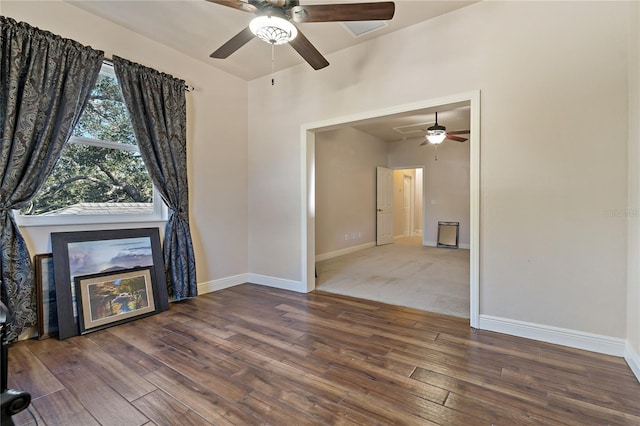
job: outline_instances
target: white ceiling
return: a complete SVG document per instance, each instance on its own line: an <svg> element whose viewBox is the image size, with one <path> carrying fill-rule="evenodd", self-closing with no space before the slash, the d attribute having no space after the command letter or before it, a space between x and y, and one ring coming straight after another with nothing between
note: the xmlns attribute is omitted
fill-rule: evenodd
<svg viewBox="0 0 640 426"><path fill-rule="evenodd" d="M271 46L257 39L251 41L226 59L215 59L208 57L211 53L247 26L255 15L202 0L171 0L165 1L141 0L85 0L68 2L73 5L145 36L194 58L247 80L251 80L271 73ZM396 2L396 14L387 27L355 38L341 23L315 23L299 24L299 28L324 56L328 54L469 5L476 1L447 1L401 0ZM278 71L305 62L289 45L275 46L274 70ZM311 0L302 0L301 4L353 3L359 1Z"/></svg>
<svg viewBox="0 0 640 426"><path fill-rule="evenodd" d="M240 77L248 81L271 73L271 46L257 39L253 40L226 59L213 59L208 56L229 39L246 27L254 15L202 0L93 0L73 1L67 0L70 4L136 32L203 62ZM395 0L396 8L394 18L389 22L387 27L356 38L340 23L316 23L300 24L299 28L324 56L328 54L469 5L476 1L457 1ZM402 140L412 143L421 142L415 138L424 136L425 131L420 130L403 134L395 130L396 127L412 125L425 129L435 123L434 108L399 116L378 118L358 123L353 123L352 127L388 142ZM438 122L449 130L469 129L469 106L449 105L438 107ZM302 58L288 45L276 46L274 67L276 71L300 64L307 66ZM301 4L353 3L359 1L313 0L301 0Z"/></svg>
<svg viewBox="0 0 640 426"><path fill-rule="evenodd" d="M353 124L351 127L379 138L387 142L402 141L412 142L419 138L423 138L426 134L426 128L435 124L435 108L431 108L423 111L415 111L405 115L390 117L382 117L373 119L363 123ZM443 126L449 131L462 130L469 130L470 124L470 107L467 101L466 105L453 104L445 106L441 106L437 108L438 116L438 123ZM465 134L459 136L468 138L470 136Z"/></svg>

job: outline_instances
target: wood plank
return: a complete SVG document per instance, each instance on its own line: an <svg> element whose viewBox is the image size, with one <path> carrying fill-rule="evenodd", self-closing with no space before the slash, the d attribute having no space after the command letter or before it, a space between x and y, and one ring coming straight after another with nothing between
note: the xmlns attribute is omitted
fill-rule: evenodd
<svg viewBox="0 0 640 426"><path fill-rule="evenodd" d="M118 337L127 343L145 353L151 355L158 351L166 349L168 347L162 341L163 334L170 333L168 329L166 333L160 332L150 334L145 329L136 327L130 324L137 324L137 321L133 323L129 323L114 327L108 329L108 332Z"/></svg>
<svg viewBox="0 0 640 426"><path fill-rule="evenodd" d="M77 356L84 366L127 400L132 401L155 390L156 388L130 368L125 366L112 356L101 349L93 349L84 351Z"/></svg>
<svg viewBox="0 0 640 426"><path fill-rule="evenodd" d="M50 338L41 341L33 340L29 340L25 342L27 346L50 371L55 373L80 364L76 356L84 348L93 346L87 344L85 339L72 338L62 341ZM80 348L76 343L82 346Z"/></svg>
<svg viewBox="0 0 640 426"><path fill-rule="evenodd" d="M509 368L503 368L502 380L510 383L521 384L547 390L557 394L563 394L571 398L611 408L634 415L640 416L640 404L635 404L640 398L640 394L634 393L632 388L630 394L624 387L618 388L612 387L603 392L603 387L588 383L578 377L573 377L567 374L562 375L552 371Z"/></svg>
<svg viewBox="0 0 640 426"><path fill-rule="evenodd" d="M599 424L632 425L640 425L640 416L631 415L608 407L594 404L554 393L550 393L548 398L549 400L549 407L561 412L569 414L578 419L584 419L584 424Z"/></svg>
<svg viewBox="0 0 640 426"><path fill-rule="evenodd" d="M33 399L64 389L64 386L54 375L33 353L29 348L27 342L19 342L10 346L8 350L8 358L9 372L12 382L16 384L17 389L30 393Z"/></svg>
<svg viewBox="0 0 640 426"><path fill-rule="evenodd" d="M86 335L86 338L90 340L98 346L110 354L114 358L118 360L121 364L141 375L154 370L164 365L149 354L148 354L129 344L119 337L109 332L109 330L102 330Z"/></svg>
<svg viewBox="0 0 640 426"><path fill-rule="evenodd" d="M285 403L304 413L323 424L361 425L374 424L372 420L344 407L338 405L339 400L331 401L334 399L332 393L324 393L320 388L311 389L268 372L252 368L248 368L233 376L236 378L256 390L275 399Z"/></svg>
<svg viewBox="0 0 640 426"><path fill-rule="evenodd" d="M251 389L233 380L222 370L214 365L207 365L173 348L169 348L162 351L156 352L156 358L183 376L203 385L206 386L222 397L230 401L236 402L251 392Z"/></svg>
<svg viewBox="0 0 640 426"><path fill-rule="evenodd" d="M532 419L541 419L537 424L543 425L564 424L575 426L584 426L582 423L556 415L548 409L546 398L544 394L537 398L532 398L529 394L497 392L493 389L443 374L421 369L416 379L451 392L446 402L451 405L456 399L449 400L454 393L461 398L468 398L464 401L471 407L475 404L472 400L479 401L480 406L487 406L486 412L489 412L497 407L503 408L505 412L514 415L525 413ZM507 422L503 424L511 424Z"/></svg>
<svg viewBox="0 0 640 426"><path fill-rule="evenodd" d="M46 425L90 426L99 424L96 420L83 406L68 389L64 389L31 401L31 405L37 412L41 419L46 419Z"/></svg>
<svg viewBox="0 0 640 426"><path fill-rule="evenodd" d="M73 395L100 424L105 425L129 425L136 426L145 424L149 420L137 410L123 397L105 383L89 369L83 366L78 366L66 370L57 374L57 377Z"/></svg>
<svg viewBox="0 0 640 426"><path fill-rule="evenodd" d="M396 374L391 371L357 360L343 360L338 362L323 376L332 382L341 384L345 387L357 390L362 393L375 392L387 396L392 399L406 399L413 396L432 401L438 404L443 404L449 391L412 378ZM333 353L325 352L325 356L334 358ZM402 385L399 390L398 384Z"/></svg>
<svg viewBox="0 0 640 426"><path fill-rule="evenodd" d="M437 423L420 417L416 415L397 408L391 404L384 402L370 396L358 392L354 392L347 395L341 403L341 405L367 416L383 424L395 425L398 424L416 426L437 425ZM460 422L450 424L466 424Z"/></svg>
<svg viewBox="0 0 640 426"><path fill-rule="evenodd" d="M316 425L319 423L302 412L297 410L281 401L270 397L258 391L254 391L246 397L239 401L239 405L243 407L266 423L276 425L294 424L298 426L311 425Z"/></svg>
<svg viewBox="0 0 640 426"><path fill-rule="evenodd" d="M188 426L202 426L211 424L191 410L189 408L161 390L156 390L133 402L134 406L155 423L153 424L171 426L175 425Z"/></svg>
<svg viewBox="0 0 640 426"><path fill-rule="evenodd" d="M550 426L561 426L567 424L555 421L547 417L525 411L515 411L507 407L492 404L488 404L484 401L480 401L473 398L451 393L446 401L445 406L459 412L464 413L476 418L485 420L487 424L494 424L514 426L537 426L541 425Z"/></svg>
<svg viewBox="0 0 640 426"><path fill-rule="evenodd" d="M262 424L260 420L221 397L207 386L202 385L166 367L145 375L145 378L169 395L188 407L207 421L217 426L234 425L257 425Z"/></svg>
<svg viewBox="0 0 640 426"><path fill-rule="evenodd" d="M230 358L226 352L217 350L220 346L208 343L210 341L205 335L203 339L195 340L187 336L180 334L174 333L164 338L164 343L190 357L195 359L204 364L213 365L231 374L243 368L244 366L234 362L232 358Z"/></svg>
<svg viewBox="0 0 640 426"><path fill-rule="evenodd" d="M297 384L307 389L312 389L314 393L321 393L323 397L333 402L337 402L344 398L349 389L317 375L308 372L300 368L279 361L257 352L250 350L243 350L233 354L233 356L246 362L248 366L251 366L273 374Z"/></svg>

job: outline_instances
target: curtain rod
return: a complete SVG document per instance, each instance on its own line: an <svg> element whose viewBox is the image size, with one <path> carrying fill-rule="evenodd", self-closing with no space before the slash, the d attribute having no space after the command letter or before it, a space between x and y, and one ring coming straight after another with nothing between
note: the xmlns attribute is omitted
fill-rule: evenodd
<svg viewBox="0 0 640 426"><path fill-rule="evenodd" d="M195 90L196 89L192 86L185 83L184 86L184 90L187 92L191 92ZM104 59L103 57L103 63L105 63L108 65L113 67L113 60L110 58L105 57Z"/></svg>

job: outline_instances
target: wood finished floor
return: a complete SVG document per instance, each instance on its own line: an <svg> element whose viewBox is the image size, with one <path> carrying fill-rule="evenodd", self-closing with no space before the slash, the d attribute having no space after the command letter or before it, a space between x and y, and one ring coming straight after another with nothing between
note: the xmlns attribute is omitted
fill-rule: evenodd
<svg viewBox="0 0 640 426"><path fill-rule="evenodd" d="M623 359L468 328L467 320L324 293L301 294L246 284L174 304L168 312L64 341L54 339L22 341L11 346L9 387L31 392L33 399L30 409L39 425L334 425L640 425L640 385ZM36 424L25 411L14 419L17 424Z"/></svg>

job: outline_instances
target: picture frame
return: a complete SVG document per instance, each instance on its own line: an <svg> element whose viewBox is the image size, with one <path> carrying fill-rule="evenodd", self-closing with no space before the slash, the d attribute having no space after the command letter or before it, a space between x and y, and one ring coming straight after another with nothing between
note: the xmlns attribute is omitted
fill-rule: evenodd
<svg viewBox="0 0 640 426"><path fill-rule="evenodd" d="M75 276L112 272L137 267L149 267L157 312L162 312L169 309L167 285L158 228L135 228L133 229L122 229L52 233L51 237L55 277L56 303L58 314L58 336L60 340L79 335L78 305L75 295Z"/></svg>
<svg viewBox="0 0 640 426"><path fill-rule="evenodd" d="M119 271L77 276L75 278L76 291L78 307L78 318L79 330L81 335L148 316L156 313L155 300L150 267L138 267Z"/></svg>
<svg viewBox="0 0 640 426"><path fill-rule="evenodd" d="M46 253L44 254L38 254L34 256L34 265L36 289L36 298L38 329L38 339L40 340L57 335L58 328L57 311L55 281L53 259L53 253Z"/></svg>
<svg viewBox="0 0 640 426"><path fill-rule="evenodd" d="M437 247L440 248L458 248L459 230L459 222L447 222L439 221L438 224Z"/></svg>

